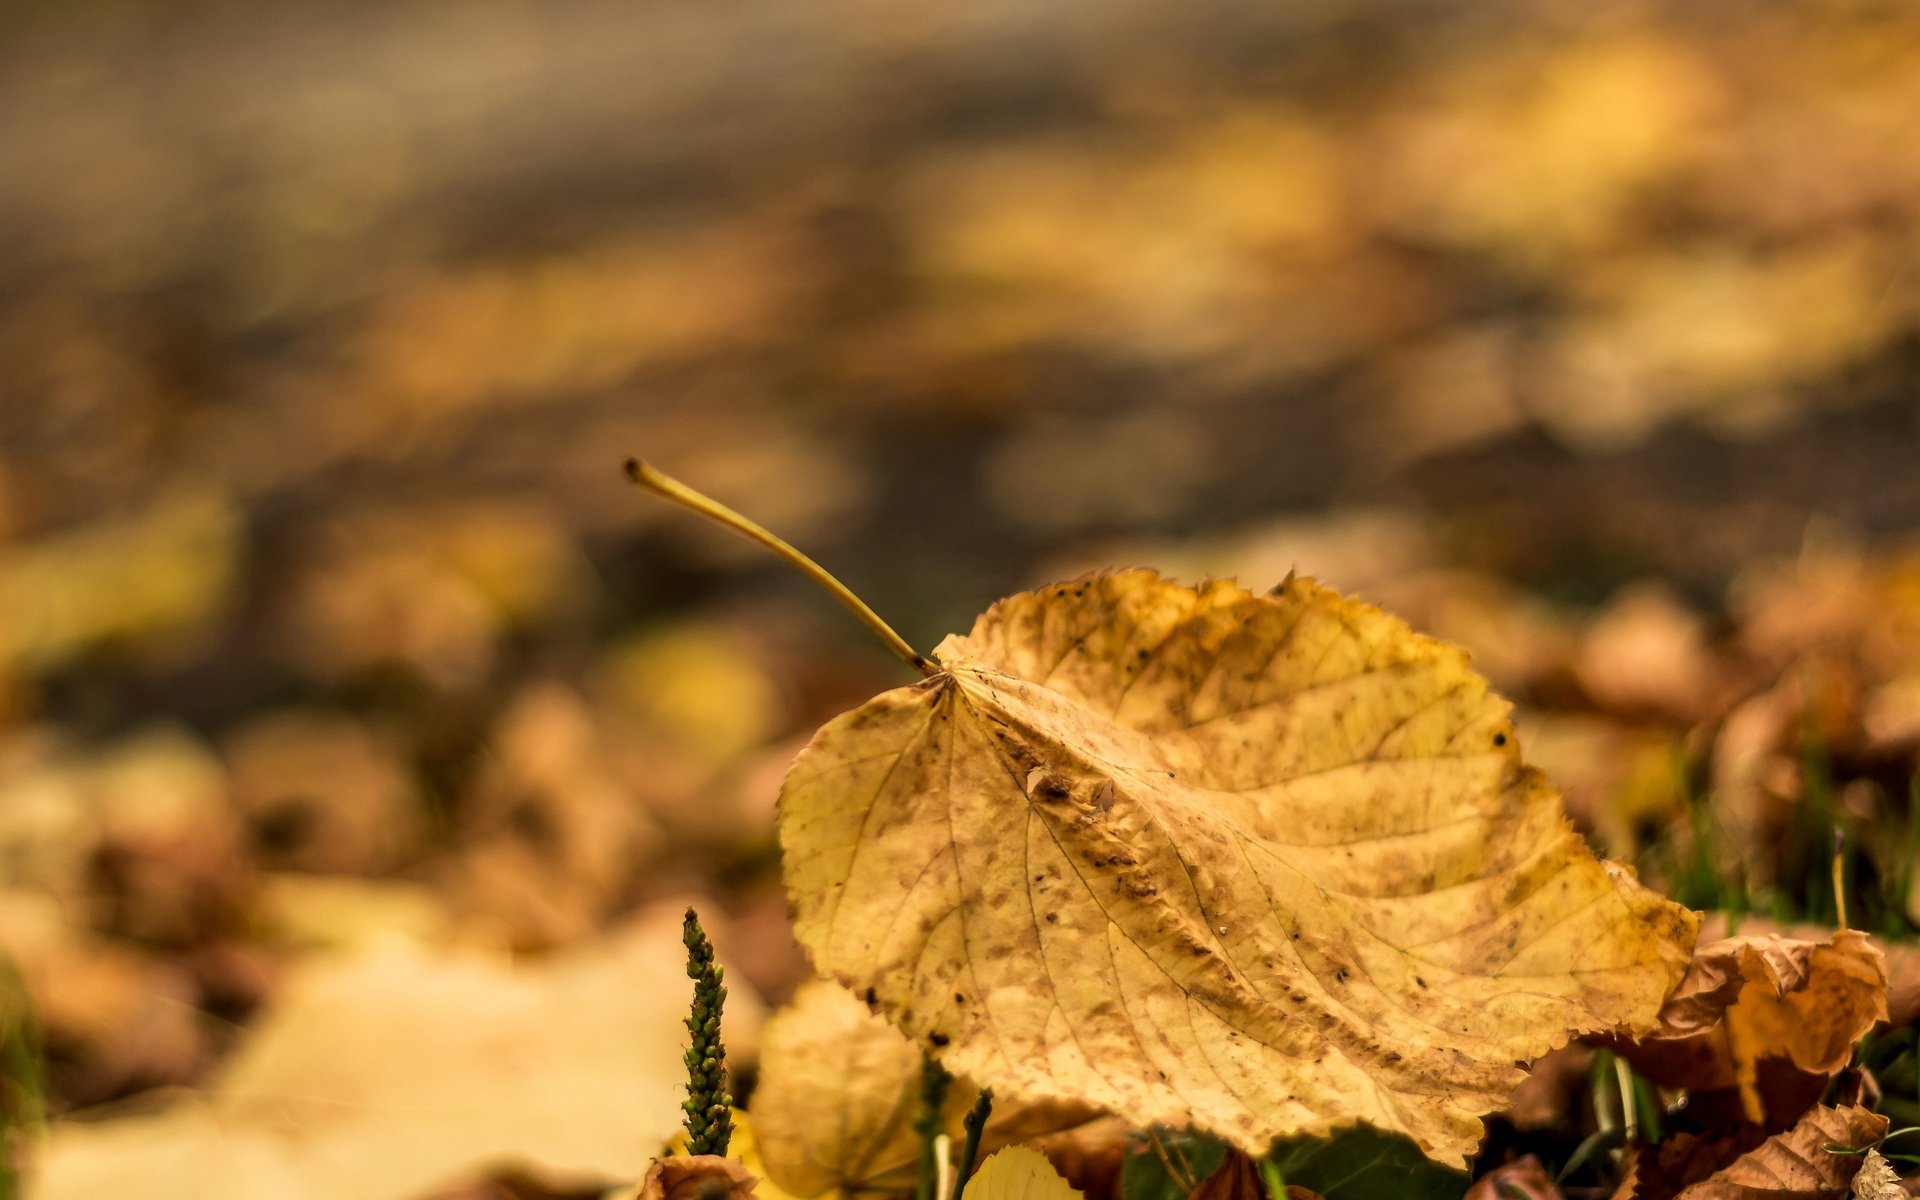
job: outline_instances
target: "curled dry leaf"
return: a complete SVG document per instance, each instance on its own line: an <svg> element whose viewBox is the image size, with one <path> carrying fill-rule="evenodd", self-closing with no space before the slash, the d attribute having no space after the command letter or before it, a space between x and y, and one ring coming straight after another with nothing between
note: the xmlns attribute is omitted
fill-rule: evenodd
<svg viewBox="0 0 1920 1200"><path fill-rule="evenodd" d="M796 1196L813 1198L836 1188L851 1193L912 1189L921 1145L913 1125L921 1102L921 1051L897 1030L870 1012L843 988L825 980L813 980L801 986L790 1004L769 1020L763 1030L759 1081L751 1107L756 1142L768 1179ZM1097 1114L1079 1105L996 1102L981 1144L987 1149L1080 1125ZM957 1086L950 1091L944 1120L957 1141L963 1134L961 1120L974 1099L975 1089Z"/></svg>
<svg viewBox="0 0 1920 1200"><path fill-rule="evenodd" d="M1878 1141L1887 1132L1888 1119L1861 1107L1816 1107L1808 1111L1790 1130L1770 1138L1705 1179L1679 1190L1677 1200L1830 1200L1846 1194L1862 1161L1860 1154L1836 1153L1828 1147L1856 1150ZM1631 1200L1665 1200L1664 1196L1649 1188L1634 1193Z"/></svg>
<svg viewBox="0 0 1920 1200"><path fill-rule="evenodd" d="M736 1108L731 1113L732 1128L727 1157L734 1160L758 1181L754 1191L753 1200L801 1200L785 1190L769 1178L751 1117L743 1110ZM690 1157L691 1136L684 1126L674 1131L663 1149L663 1156ZM629 1187L606 1196L602 1200L638 1200L645 1182L644 1178ZM839 1192L827 1193L831 1200L843 1200Z"/></svg>
<svg viewBox="0 0 1920 1200"><path fill-rule="evenodd" d="M1877 1148L1868 1150L1852 1182L1852 1194L1856 1200L1911 1200L1891 1164Z"/></svg>
<svg viewBox="0 0 1920 1200"><path fill-rule="evenodd" d="M1276 1134L1325 1132L1357 1120L1411 1135L1432 1158L1458 1164L1478 1143L1481 1114L1500 1107L1522 1075L1516 1066L1583 1031L1647 1026L1685 969L1696 917L1642 888L1625 869L1596 860L1569 826L1553 790L1519 759L1508 709L1454 648L1417 635L1388 614L1299 578L1266 597L1220 581L1189 589L1142 570L1097 575L1007 599L935 652L941 668L826 725L798 761L782 790L782 842L799 935L821 970L854 988L955 1069L1011 1097L1068 1097L1108 1108L1138 1125L1200 1126L1257 1155Z"/></svg>
<svg viewBox="0 0 1920 1200"><path fill-rule="evenodd" d="M721 1155L695 1155L657 1158L651 1163L639 1190L637 1200L754 1200L754 1190L759 1180L739 1162Z"/></svg>
<svg viewBox="0 0 1920 1200"><path fill-rule="evenodd" d="M1637 1067L1662 1085L1698 1089L1738 1086L1745 1115L1757 1124L1766 1115L1758 1076L1762 1059L1784 1059L1803 1072L1829 1075L1846 1067L1854 1042L1876 1022L1887 1018L1889 986L1885 955L1862 932L1842 929L1823 942L1771 934L1727 938L1698 948L1688 973L1662 1008L1656 1031L1621 1049Z"/></svg>

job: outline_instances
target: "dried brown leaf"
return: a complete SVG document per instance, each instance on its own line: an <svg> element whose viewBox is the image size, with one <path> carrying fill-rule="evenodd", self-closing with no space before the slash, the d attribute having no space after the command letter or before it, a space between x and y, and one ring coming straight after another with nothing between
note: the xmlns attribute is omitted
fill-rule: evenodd
<svg viewBox="0 0 1920 1200"><path fill-rule="evenodd" d="M953 1067L1011 1097L1083 1099L1141 1124L1198 1125L1258 1154L1275 1134L1324 1132L1357 1119L1409 1134L1434 1158L1457 1164L1478 1144L1480 1114L1500 1107L1522 1075L1515 1066L1583 1031L1646 1025L1684 971L1696 919L1592 856L1568 825L1554 792L1519 759L1508 710L1456 649L1416 635L1397 619L1300 578L1267 597L1219 581L1188 589L1143 570L1098 575L1007 599L936 651L941 670L828 723L796 764L782 793L782 835L799 936L821 969L863 994Z"/></svg>
<svg viewBox="0 0 1920 1200"><path fill-rule="evenodd" d="M1862 1107L1831 1108L1822 1106L1809 1110L1793 1128L1766 1141L1707 1178L1678 1192L1678 1200L1831 1200L1846 1193L1863 1160L1859 1154L1835 1153L1831 1148L1857 1150L1879 1140L1887 1132L1887 1119ZM1636 1200L1650 1200L1644 1192Z"/></svg>
<svg viewBox="0 0 1920 1200"><path fill-rule="evenodd" d="M657 1158L651 1163L640 1187L637 1200L752 1200L758 1180L739 1162L720 1155L694 1155Z"/></svg>
<svg viewBox="0 0 1920 1200"><path fill-rule="evenodd" d="M1891 1164L1876 1148L1867 1152L1852 1182L1852 1194L1856 1200L1909 1200L1909 1195Z"/></svg>
<svg viewBox="0 0 1920 1200"><path fill-rule="evenodd" d="M1747 1118L1758 1123L1766 1115L1760 1085L1760 1063L1767 1059L1785 1059L1802 1072L1829 1075L1846 1067L1854 1042L1876 1022L1888 1016L1888 980L1886 958L1864 933L1842 929L1823 942L1768 934L1728 938L1697 948L1690 970L1661 1010L1659 1028L1624 1049L1636 1066L1663 1085L1693 1089L1738 1086Z"/></svg>

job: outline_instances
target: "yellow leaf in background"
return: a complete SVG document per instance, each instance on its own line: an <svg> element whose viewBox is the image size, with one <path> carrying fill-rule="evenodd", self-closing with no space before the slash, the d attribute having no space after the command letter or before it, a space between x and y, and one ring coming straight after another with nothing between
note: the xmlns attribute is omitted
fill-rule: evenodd
<svg viewBox="0 0 1920 1200"><path fill-rule="evenodd" d="M177 654L182 637L210 627L237 584L245 548L241 517L226 497L215 494L187 494L164 499L135 517L89 525L12 551L0 560L0 666L19 665L30 670L50 670L103 645L128 645Z"/></svg>
<svg viewBox="0 0 1920 1200"><path fill-rule="evenodd" d="M966 1185L964 1200L1082 1200L1082 1193L1072 1187L1052 1166L1043 1154L1029 1148L1016 1146L1004 1149L987 1158Z"/></svg>
<svg viewBox="0 0 1920 1200"><path fill-rule="evenodd" d="M919 1107L920 1050L834 983L816 980L802 985L790 1005L771 1017L763 1030L761 1076L750 1110L768 1179L798 1196L812 1198L834 1189L911 1189L920 1145L912 1126Z"/></svg>
<svg viewBox="0 0 1920 1200"><path fill-rule="evenodd" d="M921 1050L836 983L814 980L802 985L789 1005L770 1018L763 1030L759 1082L752 1101L753 1127L767 1180L797 1196L910 1190L915 1182L921 1140L912 1126L921 1104ZM986 1149L1083 1124L1097 1114L1080 1106L1008 1102L995 1103L981 1143ZM977 1093L970 1084L951 1087L944 1120L955 1140L963 1136L961 1121Z"/></svg>
<svg viewBox="0 0 1920 1200"><path fill-rule="evenodd" d="M1188 588L1141 570L1097 575L1007 599L935 652L942 669L829 722L795 764L781 795L782 842L798 933L820 970L860 992L953 1069L1011 1098L1068 1098L1107 1108L1135 1124L1198 1125L1257 1155L1275 1135L1325 1132L1358 1120L1408 1134L1436 1160L1461 1163L1480 1139L1479 1115L1502 1106L1528 1060L1584 1031L1647 1026L1686 966L1697 918L1639 886L1626 869L1597 861L1569 826L1553 790L1520 761L1508 710L1456 649L1417 635L1388 614L1300 579L1265 597L1221 581Z"/></svg>
<svg viewBox="0 0 1920 1200"><path fill-rule="evenodd" d="M134 1194L217 1200L404 1200L499 1169L514 1169L564 1190L639 1177L681 1116L688 984L663 982L686 955L680 937L682 904L664 903L612 937L513 967L494 957L417 947L395 940L307 963L291 979L207 1092L152 1114L97 1121L55 1120L37 1158L31 1200L78 1200ZM756 1047L761 1011L751 990L736 985L728 996L726 1036L730 1051L749 1060ZM178 1190L152 1190L156 1176Z"/></svg>

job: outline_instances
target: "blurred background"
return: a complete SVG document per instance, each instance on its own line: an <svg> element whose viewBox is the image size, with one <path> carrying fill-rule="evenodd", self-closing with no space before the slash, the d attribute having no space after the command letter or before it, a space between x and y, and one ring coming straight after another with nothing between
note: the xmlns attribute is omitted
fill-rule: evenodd
<svg viewBox="0 0 1920 1200"><path fill-rule="evenodd" d="M1786 916L1816 916L1834 897L1784 832L1852 827L1872 921L1907 929L1920 644L1920 12L1901 0L1560 2L1117 0L1108 4L570 0L9 0L0 10L0 937L19 970L9 1007L10 1112L42 1196L83 1196L185 1170L191 1196L581 1196L638 1171L676 1117L679 908L697 899L733 976L743 1065L757 1017L807 973L786 931L771 812L783 768L821 720L905 679L899 666L823 596L758 550L628 487L619 463L636 453L778 530L831 568L924 650L1006 592L1110 564L1269 585L1297 567L1459 642L1524 712L1523 741L1600 845L1698 905L1728 876Z"/></svg>

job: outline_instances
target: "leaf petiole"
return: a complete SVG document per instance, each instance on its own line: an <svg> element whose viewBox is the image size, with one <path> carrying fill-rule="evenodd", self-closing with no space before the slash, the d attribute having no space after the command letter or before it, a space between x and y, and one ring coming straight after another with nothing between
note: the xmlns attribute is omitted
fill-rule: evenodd
<svg viewBox="0 0 1920 1200"><path fill-rule="evenodd" d="M920 654L853 592L807 555L754 521L636 458L628 459L624 468L632 483L710 519L758 543L814 581L842 603L899 658L926 676L938 674L937 666Z"/></svg>

